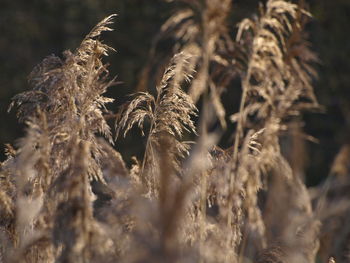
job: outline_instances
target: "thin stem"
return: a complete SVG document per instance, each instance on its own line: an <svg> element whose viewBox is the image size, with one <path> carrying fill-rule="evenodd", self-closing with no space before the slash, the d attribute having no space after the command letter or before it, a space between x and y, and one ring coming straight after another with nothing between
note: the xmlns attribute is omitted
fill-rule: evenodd
<svg viewBox="0 0 350 263"><path fill-rule="evenodd" d="M210 55L208 45L209 40L208 23L208 18L205 14L202 18L203 38L203 67L206 73L206 81L204 82L206 86L203 93L202 108L202 113L199 126L200 128L200 136L204 141L207 135L209 115L209 110L212 108L209 108L210 103L209 102L208 77L209 73ZM202 178L201 183L201 195L200 208L201 206L200 212L202 215L200 226L200 239L199 244L200 262L204 262L202 257L202 253L204 245L204 229L206 218L206 210L207 180L207 176L205 172L203 172L201 178Z"/></svg>
<svg viewBox="0 0 350 263"><path fill-rule="evenodd" d="M148 134L145 150L141 167L140 176L141 174L141 180L142 180L144 185L146 185L145 170L146 161L148 157L148 153L149 149L151 146L151 140L152 132L155 126L155 120L157 119L158 111L158 107L160 102L161 88L157 93L157 97L155 102L154 105L153 118L151 119L151 123L150 128Z"/></svg>
<svg viewBox="0 0 350 263"><path fill-rule="evenodd" d="M252 72L251 71L251 63L253 55L249 59L248 69L247 73L242 83L242 93L239 110L239 116L236 133L235 132L234 146L231 164L227 170L226 168L226 173L230 173L229 192L228 206L227 225L228 229L231 229L232 221L232 211L234 191L234 182L236 181L238 168L238 152L239 142L241 137L243 133L244 119L243 111L247 96L247 92L249 85L249 80L251 77ZM227 248L229 248L231 239L227 237ZM255 50L251 53L254 54ZM228 257L226 260L229 261ZM232 170L234 172L231 174Z"/></svg>
<svg viewBox="0 0 350 263"><path fill-rule="evenodd" d="M233 154L232 157L233 159L230 166L229 165L229 170L225 170L230 174L233 169L234 171L230 177L229 196L228 206L230 210L233 204L233 199L234 183L236 178L238 163L238 150L240 139L243 133L244 120L244 116L243 112L247 97L247 92L249 85L249 81L251 77L252 73L252 62L254 55L256 52L254 45L254 39L253 44L251 55L249 59L247 73L245 77L242 82L242 93L239 110L239 117L237 125L237 129L235 134ZM232 216L229 211L227 219L227 226L230 227L232 222ZM260 28L258 28L256 34L259 35Z"/></svg>
<svg viewBox="0 0 350 263"><path fill-rule="evenodd" d="M148 157L148 152L151 145L151 136L153 128L155 123L154 119L152 119L148 135L146 145L144 154L142 163L141 168L140 174L143 185L146 185L147 183L145 173L145 169L146 161Z"/></svg>
<svg viewBox="0 0 350 263"><path fill-rule="evenodd" d="M233 154L233 159L231 163L229 172L232 171L232 167L235 171L230 177L230 187L229 210L232 205L233 201L231 197L232 197L237 168L238 156L238 149L240 138L243 132L243 121L244 123L243 114L244 106L246 101L248 85L250 77L251 77L251 67L249 66L247 74L243 82L242 87L243 87L241 100L240 102L239 115L239 119L237 125L237 129L235 135ZM232 222L232 218L231 213L228 213L227 224L227 226L230 226Z"/></svg>
<svg viewBox="0 0 350 263"><path fill-rule="evenodd" d="M204 246L204 242L205 238L204 234L206 218L206 211L207 183L207 174L204 172L201 177L202 177L201 188L201 198L200 209L202 216L200 223L200 238L199 247L200 255L202 255L202 253ZM200 262L204 262L202 257L200 257Z"/></svg>

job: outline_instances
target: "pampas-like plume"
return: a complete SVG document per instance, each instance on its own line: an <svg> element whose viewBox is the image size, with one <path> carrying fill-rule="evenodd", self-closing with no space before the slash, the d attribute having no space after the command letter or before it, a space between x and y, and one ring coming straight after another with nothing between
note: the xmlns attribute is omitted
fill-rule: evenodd
<svg viewBox="0 0 350 263"><path fill-rule="evenodd" d="M176 1L184 5L165 22L155 40L156 44L159 40L170 38L176 42L173 46L172 53L187 52L191 54L192 58L190 61L196 69L196 73L189 89L189 93L195 104L203 94L204 94L206 107L212 107L222 126L226 128L225 113L225 109L221 102L220 96L229 81L237 72L233 66L232 53L234 50L234 44L229 35L228 28L226 22L231 10L231 0L207 0L203 1L199 0L192 1L184 0L178 0ZM210 64L216 64L215 70L210 69ZM150 54L154 56L154 49ZM144 70L148 71L149 67Z"/></svg>
<svg viewBox="0 0 350 263"><path fill-rule="evenodd" d="M287 1L269 0L255 19L245 19L239 25L235 42L230 38L226 23L231 10L231 0L177 0L185 7L171 17L163 26L159 37L171 37L177 41L171 53L176 53L167 68L159 67L162 74L154 96L147 92L140 92L128 103L122 106L115 124L116 137L125 136L136 125L147 138L143 159L140 163L135 157L131 169L125 165L122 156L113 147L111 131L104 118L105 104L114 101L102 95L115 81L108 79L108 70L101 60L112 49L98 40L101 33L109 30L113 15L101 21L84 39L75 52L66 51L63 58L52 56L45 59L31 74L29 82L33 89L15 96L11 106L18 106L18 118L27 124L27 134L20 142L17 150L7 146L8 159L0 165L0 259L12 262L228 262L240 263L253 260L257 251L256 262L315 262L320 227L318 219L323 217L313 211L308 191L301 178L295 174L282 154L279 138L301 112L319 107L312 88L312 82L316 75L313 65L317 60L303 32L309 13L301 7ZM210 130L210 123L219 121L225 126L226 113L220 101L221 92L237 72L241 75L243 89L239 112L231 117L237 125L233 146L224 151L215 145L219 139L219 132ZM349 231L347 226L341 235L336 235L340 243L333 249L327 248L321 256L327 262L331 251L339 262ZM190 152L189 143L182 140L188 133L197 133L193 118L198 114L195 105L200 97L203 103L199 123L199 135ZM344 150L338 157L332 170L343 183L346 179L348 151ZM322 197L318 189L316 195L322 202L318 209L332 205L339 200L334 195L339 186L330 185L329 194ZM348 206L332 209L341 225L349 218ZM332 220L322 220L326 228L333 226ZM349 185L342 184L345 193ZM102 134L107 140L96 137ZM189 95L184 91L189 86ZM346 215L337 217L346 210Z"/></svg>
<svg viewBox="0 0 350 263"><path fill-rule="evenodd" d="M17 106L19 120L28 123L28 134L20 140L19 149L2 164L1 174L5 175L6 180L1 180L1 186L8 180L5 193L1 190L1 204L8 208L6 213L15 215L11 224L0 224L8 228L8 233L13 233L13 252L9 249L6 256L14 262L52 262L59 259L65 262L85 262L95 257L106 246L96 245L92 240L103 235L93 217L92 208L93 196L90 189L90 181L93 177L96 181L105 182L100 161L102 157L102 146L97 139L96 134L102 134L112 142L111 131L103 116L105 104L114 101L102 95L108 87L114 84L114 80L108 80L108 70L100 59L111 49L97 38L102 32L111 30L108 26L112 21L113 15L103 20L88 34L74 53L66 51L63 59L52 55L47 58L33 70L28 81L33 89L15 96L10 107ZM57 224L67 230L57 235ZM61 207L66 212L63 216L60 212ZM16 190L11 190L14 183Z"/></svg>
<svg viewBox="0 0 350 263"><path fill-rule="evenodd" d="M19 108L17 114L21 121L35 115L38 109L44 113L49 122L47 127L52 156L56 158L50 160L54 178L67 167L67 151L73 137L78 135L83 140L92 142L90 149L94 157L89 160L89 177L104 181L97 160L100 156L98 143L95 138L96 133L102 134L112 142L111 131L103 116L104 105L113 101L113 99L107 98L102 95L106 89L115 83L113 79L107 80L108 70L101 60L102 56L112 49L98 40L98 36L104 31L110 31L109 25L115 15L111 15L103 20L88 34L74 53L66 51L63 59L52 55L48 57L38 66L31 73L29 82L34 89L15 96L10 108L15 105Z"/></svg>
<svg viewBox="0 0 350 263"><path fill-rule="evenodd" d="M272 169L278 169L285 172L286 180L291 180L292 173L289 165L281 154L279 142L279 134L285 130L285 121L289 118L300 114L301 110L318 108L311 83L316 74L311 64L318 60L310 50L306 40L301 33L301 29L304 25L304 19L310 14L303 9L294 4L278 0L268 0L265 9L261 8L261 16L255 20L245 19L240 23L237 35L237 41L246 46L248 62L246 72L242 77L242 85L243 89L239 114L232 116L237 123L233 152L233 165L236 175L231 175L231 191L234 191L234 181L238 180L246 187L245 191L246 195L243 207L247 210L248 227L251 228L250 232L257 234L261 247L265 247L265 225L262 219L260 210L257 205L257 191L262 188L262 176ZM242 143L242 138L247 138L247 127L258 129L265 128L259 141L260 149L253 171L249 177L245 176L240 171L250 170L251 162L241 161L239 147ZM311 221L312 212L305 214L299 215ZM306 192L302 183L293 185L300 185L300 192ZM310 201L307 197L304 201L310 205ZM317 234L309 238L317 238Z"/></svg>
<svg viewBox="0 0 350 263"><path fill-rule="evenodd" d="M143 133L143 123L147 117L150 121L150 127L145 152L141 169L141 174L143 182L147 184L147 189L150 193L154 193L158 191L157 172L154 166L157 162L156 160L160 146L158 141L161 136L168 135L172 138L172 148L168 149L171 153L173 164L178 171L180 159L185 157L188 153L189 146L187 142L182 142L177 139L183 136L184 131L196 133L194 123L191 117L196 115L197 110L191 99L181 88L182 81L189 81L194 70L191 63L189 63L190 56L183 52L174 56L169 66L164 73L161 83L157 88L157 97L155 98L150 94L146 92L139 93L137 97L129 103L122 110L120 119L116 121L117 135L124 129L124 136L136 123Z"/></svg>

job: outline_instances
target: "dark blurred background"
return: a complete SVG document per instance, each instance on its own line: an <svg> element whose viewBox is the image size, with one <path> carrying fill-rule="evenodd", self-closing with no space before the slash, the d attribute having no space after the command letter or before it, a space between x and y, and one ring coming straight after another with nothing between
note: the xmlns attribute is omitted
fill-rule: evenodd
<svg viewBox="0 0 350 263"><path fill-rule="evenodd" d="M74 50L83 38L95 24L103 18L113 13L118 13L114 26L115 31L106 33L103 40L118 51L105 59L111 64L110 69L111 76L117 75L122 84L110 89L108 95L116 99L118 103L111 105L111 110L116 111L118 105L127 99L127 94L134 92L142 69L147 62L152 41L163 23L172 13L176 7L174 3L167 3L161 0L1 0L0 21L0 114L1 121L0 132L0 160L4 160L3 147L4 143L15 143L16 139L23 135L23 125L17 122L14 112L6 113L11 99L14 95L29 88L27 84L27 77L33 67L46 56L52 54L61 55L62 51L69 49ZM317 139L318 143L307 142L306 166L307 182L310 186L317 184L329 173L330 165L341 145L349 141L350 111L350 62L350 38L349 34L350 20L350 0L306 0L315 19L307 27L314 50L318 53L321 61L319 68L320 79L315 83L315 92L320 102L325 108L324 113L309 113L304 116L306 132ZM258 0L235 0L233 4L233 16L230 24L234 25L239 20L256 12ZM135 131L132 136L118 142L117 146L127 160L133 155L141 156L142 152L140 145L143 141ZM238 107L234 104L229 112ZM158 49L163 49L161 44Z"/></svg>

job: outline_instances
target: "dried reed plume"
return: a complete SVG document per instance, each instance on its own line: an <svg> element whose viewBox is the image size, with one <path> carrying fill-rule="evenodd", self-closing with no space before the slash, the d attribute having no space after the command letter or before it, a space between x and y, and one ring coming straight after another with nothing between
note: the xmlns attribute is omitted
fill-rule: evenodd
<svg viewBox="0 0 350 263"><path fill-rule="evenodd" d="M124 136L136 123L144 135L143 125L146 118L150 119L150 125L146 147L141 169L140 174L142 181L148 183L147 190L151 195L159 191L159 179L156 174L159 167L153 167L158 163L160 143L159 139L164 136L171 138L172 142L168 149L171 154L169 158L173 161L173 165L176 170L180 171L180 158L184 158L188 154L189 144L178 140L177 137L181 138L186 130L195 133L195 128L194 123L191 117L196 115L197 110L190 97L182 90L180 85L184 80L189 81L193 72L192 66L189 62L190 57L184 53L180 53L175 55L165 72L159 86L157 86L157 94L156 98L146 92L139 93L135 99L126 105L120 114L121 118L116 123L117 130L116 131L117 135L124 128Z"/></svg>
<svg viewBox="0 0 350 263"><path fill-rule="evenodd" d="M154 59L162 56L152 49L150 66L159 65L155 95L144 90L133 95L133 99L120 107L115 123L115 139L121 139L136 125L146 138L143 159L132 158L133 164L129 168L124 162L122 154L115 149L112 131L106 121L106 105L114 100L103 95L109 87L115 84L102 60L112 49L100 40L102 31L111 31L112 15L99 22L84 39L75 52L65 51L62 58L52 55L43 60L30 74L29 83L32 89L15 96L9 108L16 107L19 120L26 123L26 135L18 141L16 147L6 146L7 159L0 165L0 262L268 262L346 262L350 229L346 223L349 219L348 177L349 146L345 145L335 159L330 178L324 185L309 190L303 181L306 175L300 160L287 160L281 145L281 138L292 133L301 142L309 136L303 135L301 117L304 111L316 110L320 107L314 94L313 83L318 76L314 67L318 60L305 34L305 25L311 16L304 6L281 0L268 0L266 5L260 5L260 14L243 20L238 25L236 34L230 31L229 18L234 11L230 0L178 0L182 7L164 23L155 41L171 37L175 42L167 57L154 63ZM220 123L221 131L226 131L228 117L220 96L225 89L236 88L231 81L233 77L240 78L242 91L239 111L230 117L236 128L228 149L221 149L217 144L222 134L210 128L214 122ZM153 70L146 66L142 81L146 83ZM188 138L195 138L193 143L184 140ZM198 102L202 103L199 112L196 106Z"/></svg>

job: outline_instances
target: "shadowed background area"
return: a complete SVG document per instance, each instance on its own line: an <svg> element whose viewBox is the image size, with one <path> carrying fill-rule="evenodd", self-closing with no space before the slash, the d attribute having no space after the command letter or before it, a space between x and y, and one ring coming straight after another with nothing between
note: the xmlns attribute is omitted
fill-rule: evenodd
<svg viewBox="0 0 350 263"><path fill-rule="evenodd" d="M89 30L100 20L110 14L117 12L118 16L114 25L115 31L104 35L104 41L116 49L117 53L111 53L107 61L110 65L110 74L123 83L109 89L108 96L116 98L116 103L109 108L113 111L117 111L117 106L128 99L127 95L135 91L142 69L146 65L153 39L166 19L172 14L177 5L159 0L105 0L101 1L91 0L35 0L31 1L19 0L15 1L3 0L0 12L0 116L1 120L0 133L1 152L0 160L4 160L3 149L4 143L15 143L16 139L23 135L23 126L17 122L14 112L6 113L12 96L29 88L27 78L33 67L49 54L59 55L66 49L74 50ZM312 0L307 2L315 18L307 27L314 50L318 53L321 61L319 68L320 79L315 84L315 91L320 103L324 106L324 112L304 115L306 132L317 139L319 143L307 142L305 156L307 181L308 185L315 185L325 177L336 154L342 145L349 142L350 108L349 78L350 66L348 59L350 55L350 38L347 32L350 21L350 2L346 0ZM127 161L133 155L141 156L144 147L139 146L144 142L137 132L123 140L117 142L117 147ZM234 1L231 22L232 26L242 18L256 13L257 1L251 0ZM233 113L238 108L237 101L240 85L233 86L227 92L223 101L229 113ZM163 42L157 45L156 52L164 52L169 48L169 43ZM232 134L233 126L228 127L227 134Z"/></svg>

